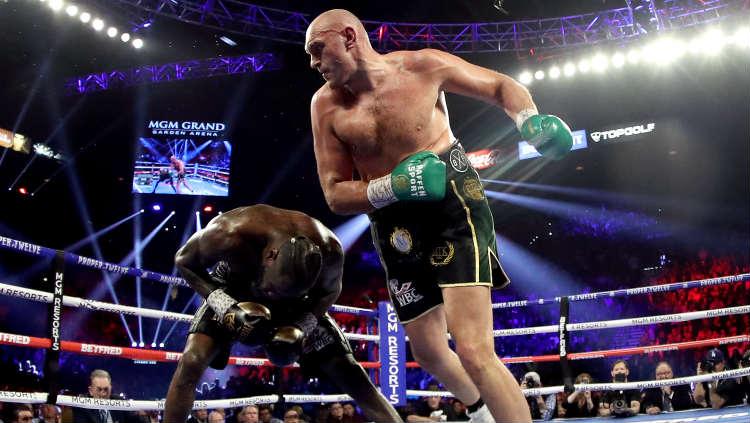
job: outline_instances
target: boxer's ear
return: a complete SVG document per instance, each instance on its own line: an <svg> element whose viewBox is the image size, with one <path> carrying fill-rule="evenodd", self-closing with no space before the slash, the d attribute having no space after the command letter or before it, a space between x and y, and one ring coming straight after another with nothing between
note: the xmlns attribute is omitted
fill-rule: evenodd
<svg viewBox="0 0 750 423"><path fill-rule="evenodd" d="M355 30L351 27L345 27L342 33L345 39L345 46L347 50L353 48L356 44L357 38L357 34Z"/></svg>

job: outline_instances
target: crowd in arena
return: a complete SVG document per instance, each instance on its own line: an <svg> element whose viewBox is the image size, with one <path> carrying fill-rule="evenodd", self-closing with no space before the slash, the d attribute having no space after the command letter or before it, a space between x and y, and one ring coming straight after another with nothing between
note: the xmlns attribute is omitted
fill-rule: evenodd
<svg viewBox="0 0 750 423"><path fill-rule="evenodd" d="M614 413L613 404L624 405L617 413L655 413L682 409L746 403L750 381L746 377L713 385L698 384L637 392L624 392L626 402L617 402L612 392L583 392L526 398L534 418L598 416ZM576 384L621 381L618 374L625 373L628 381L690 376L704 372L750 366L747 343L728 343L719 350L703 348L629 356L622 360L579 360L573 362ZM571 322L581 321L575 315L628 316L670 314L743 305L750 293L750 282L734 282L705 287L653 293L624 299L609 298L596 305L577 303L571 305ZM570 351L606 350L626 346L667 344L748 334L750 330L750 314L739 314L642 327L634 333L638 336L623 342L623 329L612 329L572 334ZM332 381L306 377L296 368L277 369L262 367L237 367L226 381L203 382L197 389L197 399L221 399L280 393L317 394L338 392ZM93 380L106 380L107 390L100 394L119 398L158 399L166 388L153 383L153 379L169 381L173 365L152 365L147 372L133 372L115 384L117 394L112 392L113 381L108 372L90 368L112 362L64 353L60 376L69 386L62 393L97 396ZM316 422L355 422L364 420L354 403L282 405L277 403L233 409L195 410L190 419L192 423L305 421ZM695 259L674 258L645 284L656 285L724 276L750 272L747 258L728 255L715 258L701 251ZM41 368L44 351L13 347L0 351L0 390L44 392ZM464 405L458 399L438 396L412 399L398 410L406 421L468 420ZM99 422L98 417L75 416L98 412L64 407L2 403L3 422L46 421ZM519 307L496 310L495 327L499 329L555 324L560 312L555 306L537 306L532 314ZM530 335L522 342L498 337L496 344L498 355L504 357L555 354L558 349L557 334ZM521 388L561 385L562 381L559 364L510 364ZM374 277L355 294L346 290L339 302L367 308L388 296L379 278ZM334 314L345 333L377 333L377 326L367 319L347 314ZM443 390L426 372L411 368L407 373L407 387L411 389ZM369 361L377 357L377 345L362 341L351 341L352 348L358 361ZM158 411L120 414L121 421L144 422L159 421ZM97 336L118 330L114 324L103 322ZM699 363L709 363L717 368L701 369ZM706 362L707 350L716 360Z"/></svg>

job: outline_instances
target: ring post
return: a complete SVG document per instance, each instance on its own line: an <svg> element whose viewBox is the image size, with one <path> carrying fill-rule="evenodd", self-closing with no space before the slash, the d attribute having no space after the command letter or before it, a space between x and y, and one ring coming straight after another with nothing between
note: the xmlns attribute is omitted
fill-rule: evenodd
<svg viewBox="0 0 750 423"><path fill-rule="evenodd" d="M378 312L380 336L379 345L380 365L380 388L387 401L394 406L401 406L406 404L405 349L405 336L403 326L400 324L393 305L389 302L378 302Z"/></svg>
<svg viewBox="0 0 750 423"><path fill-rule="evenodd" d="M53 299L48 308L48 332L51 342L51 346L46 350L44 365L44 372L45 384L48 392L47 403L52 404L56 403L59 390L59 383L58 379L59 367L59 360L61 348L61 329L64 281L65 256L63 251L57 251L50 267L49 273L44 284L47 289L53 294Z"/></svg>
<svg viewBox="0 0 750 423"><path fill-rule="evenodd" d="M565 392L569 394L574 391L574 387L571 369L568 360L569 334L567 328L567 323L569 319L569 300L567 296L563 296L560 301L559 336L559 353L562 372L563 382Z"/></svg>

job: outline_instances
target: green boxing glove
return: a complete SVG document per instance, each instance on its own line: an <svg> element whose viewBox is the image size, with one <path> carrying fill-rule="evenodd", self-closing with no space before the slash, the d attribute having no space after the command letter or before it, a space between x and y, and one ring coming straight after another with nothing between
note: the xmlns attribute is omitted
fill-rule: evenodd
<svg viewBox="0 0 750 423"><path fill-rule="evenodd" d="M413 154L397 165L390 174L370 181L367 188L368 201L376 208L381 208L398 201L438 201L443 199L445 195L446 173L446 164L432 152L424 151Z"/></svg>
<svg viewBox="0 0 750 423"><path fill-rule="evenodd" d="M519 113L517 118L518 128L521 134L522 138L531 144L542 156L556 160L558 160L565 156L572 148L573 140L571 131L567 125L558 117L551 115L536 114L536 110L528 109Z"/></svg>

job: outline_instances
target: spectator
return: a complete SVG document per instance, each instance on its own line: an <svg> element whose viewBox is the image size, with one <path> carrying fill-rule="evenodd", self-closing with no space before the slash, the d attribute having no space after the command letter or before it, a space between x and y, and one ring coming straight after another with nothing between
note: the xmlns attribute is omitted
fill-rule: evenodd
<svg viewBox="0 0 750 423"><path fill-rule="evenodd" d="M326 422L329 423L340 423L344 422L344 412L342 404L338 402L334 402L329 405L329 411L328 416Z"/></svg>
<svg viewBox="0 0 750 423"><path fill-rule="evenodd" d="M719 409L726 406L742 404L744 394L741 387L734 378L729 378L716 381L699 383L695 383L694 394L695 403L703 407L711 407L714 409ZM723 352L717 348L713 348L707 352L705 359L702 362L698 363L697 374L700 375L708 373L725 371L726 364Z"/></svg>
<svg viewBox="0 0 750 423"><path fill-rule="evenodd" d="M259 423L259 408L255 405L249 405L244 407L243 407L237 415L237 423Z"/></svg>
<svg viewBox="0 0 750 423"><path fill-rule="evenodd" d="M300 405L296 404L292 405L289 409L296 411L301 422L306 423L306 422L310 422L311 420L310 416L308 416Z"/></svg>
<svg viewBox="0 0 750 423"><path fill-rule="evenodd" d="M638 414L640 407L640 392L636 390L618 390L614 391L608 391L605 395L600 404L599 411L599 416L606 417L612 415L623 417L633 416ZM624 383L628 382L629 370L627 364L624 360L619 360L614 363L611 373L613 383Z"/></svg>
<svg viewBox="0 0 750 423"><path fill-rule="evenodd" d="M300 420L300 415L295 408L289 408L284 414L284 418L283 422L286 423L300 423L301 419Z"/></svg>
<svg viewBox="0 0 750 423"><path fill-rule="evenodd" d="M443 402L441 396L437 395L425 397L419 404L417 404L413 413L408 415L406 421L409 422L421 422L444 421L453 420L453 410L449 405ZM430 383L427 388L427 390L434 391L439 391L439 386L435 383Z"/></svg>
<svg viewBox="0 0 750 423"><path fill-rule="evenodd" d="M750 404L750 376L745 376L740 379L739 384L743 390L746 404ZM744 353L739 363L739 368L746 368L750 367L750 347Z"/></svg>
<svg viewBox="0 0 750 423"><path fill-rule="evenodd" d="M695 407L695 405L689 385L677 385L673 386L664 386L660 388L653 388L646 390L643 399L643 407L646 413L650 415L658 414L661 412L669 412L683 410ZM671 365L665 361L660 361L655 368L655 380L662 380L674 378L673 371Z"/></svg>
<svg viewBox="0 0 750 423"><path fill-rule="evenodd" d="M453 420L458 421L469 421L470 419L467 412L467 407L463 402L456 398L454 398L451 403L454 415Z"/></svg>
<svg viewBox="0 0 750 423"><path fill-rule="evenodd" d="M20 404L15 407L13 411L12 419L11 423L31 423L33 420L33 410L31 406L26 404Z"/></svg>
<svg viewBox="0 0 750 423"><path fill-rule="evenodd" d="M357 410L353 403L349 402L343 403L344 421L348 423L360 423L364 422L364 418Z"/></svg>
<svg viewBox="0 0 750 423"><path fill-rule="evenodd" d="M60 423L62 414L60 407L50 404L43 404L41 407L41 419L40 423Z"/></svg>
<svg viewBox="0 0 750 423"><path fill-rule="evenodd" d="M259 405L259 418L262 423L284 423L280 419L273 417L272 408L268 405Z"/></svg>
<svg viewBox="0 0 750 423"><path fill-rule="evenodd" d="M542 419L547 420L551 419L555 411L556 405L555 407L556 397L550 394L546 400L540 395L535 395L533 396L527 396L526 401L531 413L532 419ZM521 389L533 389L543 387L540 376L537 372L532 371L526 373L520 382Z"/></svg>
<svg viewBox="0 0 750 423"><path fill-rule="evenodd" d="M190 417L188 418L187 423L208 423L208 410L204 408L205 409L199 409L193 410Z"/></svg>
<svg viewBox="0 0 750 423"><path fill-rule="evenodd" d="M563 403L566 418L583 417L596 417L599 409L599 396L587 390L585 391L576 391L570 394ZM577 385L583 385L592 383L592 378L590 374L586 373L581 373L576 378L574 383Z"/></svg>
<svg viewBox="0 0 750 423"><path fill-rule="evenodd" d="M214 410L209 413L208 418L208 423L225 423L225 415L222 413L218 411Z"/></svg>
<svg viewBox="0 0 750 423"><path fill-rule="evenodd" d="M73 423L118 423L137 422L138 420L135 414L122 411L111 410L103 410L79 408L73 408ZM112 390L111 376L106 370L96 369L90 373L89 379L90 383L88 389L89 398L102 399L110 399Z"/></svg>

